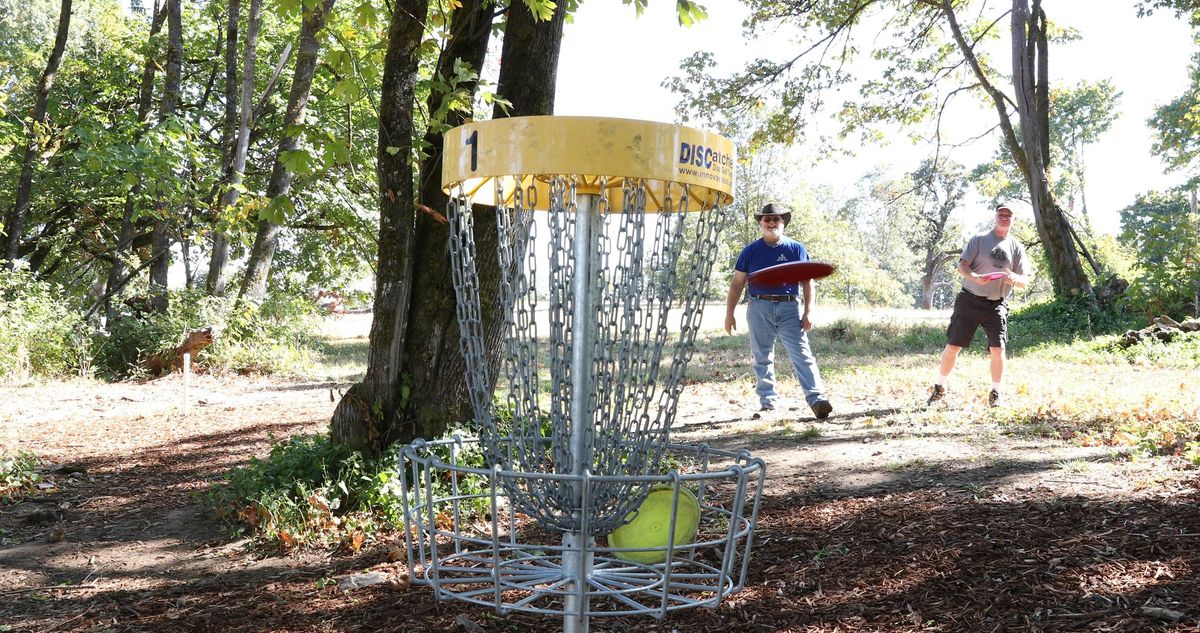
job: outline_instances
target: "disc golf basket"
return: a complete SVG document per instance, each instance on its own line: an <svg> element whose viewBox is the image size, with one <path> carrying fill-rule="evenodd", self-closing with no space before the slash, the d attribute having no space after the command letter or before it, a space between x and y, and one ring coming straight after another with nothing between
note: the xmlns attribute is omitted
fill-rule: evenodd
<svg viewBox="0 0 1200 633"><path fill-rule="evenodd" d="M713 607L744 586L765 473L764 463L746 453L671 443L670 434L700 318L703 301L732 190L733 146L726 138L681 126L593 117L517 117L463 125L446 133L442 183L449 195L450 248L460 330L478 437L416 442L405 448L402 490L406 504L408 564L414 583L431 585L437 598L462 600L499 610L563 615L566 631L586 631L589 616L645 614L657 616L692 607ZM496 252L481 252L474 221L494 206ZM483 306L498 301L503 325L498 339L484 332ZM499 269L499 296L483 296L479 274ZM651 493L658 516L631 523ZM501 367L489 366L489 345L500 345ZM626 525L620 548L607 536Z"/></svg>

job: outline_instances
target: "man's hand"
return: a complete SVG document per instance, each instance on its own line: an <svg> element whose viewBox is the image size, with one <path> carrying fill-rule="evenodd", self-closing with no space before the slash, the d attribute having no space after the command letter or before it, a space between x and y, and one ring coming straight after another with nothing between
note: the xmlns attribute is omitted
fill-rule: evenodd
<svg viewBox="0 0 1200 633"><path fill-rule="evenodd" d="M725 329L726 333L731 335L736 329L736 320L733 314L727 314L725 321Z"/></svg>
<svg viewBox="0 0 1200 633"><path fill-rule="evenodd" d="M810 331L813 325L809 318L808 312L807 311L802 314L802 327L805 332Z"/></svg>

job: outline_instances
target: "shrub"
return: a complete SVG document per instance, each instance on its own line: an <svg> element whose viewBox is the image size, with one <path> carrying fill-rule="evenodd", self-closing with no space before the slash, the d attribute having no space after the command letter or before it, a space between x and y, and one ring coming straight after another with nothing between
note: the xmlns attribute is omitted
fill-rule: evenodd
<svg viewBox="0 0 1200 633"><path fill-rule="evenodd" d="M14 455L6 452L0 453L0 505L11 503L18 499L31 489L42 477L35 471L39 460L33 453L26 451L17 451Z"/></svg>
<svg viewBox="0 0 1200 633"><path fill-rule="evenodd" d="M99 334L94 342L94 361L100 371L108 376L121 377L140 374L143 362L150 356L173 350L190 330L211 325L217 331L222 330L231 303L229 299L207 296L197 290L171 291L168 296L168 309L162 312L149 312L127 305L109 322L107 331Z"/></svg>
<svg viewBox="0 0 1200 633"><path fill-rule="evenodd" d="M1105 350L1126 360L1131 364L1158 367L1200 368L1200 332L1187 332L1181 334L1168 343L1151 338L1127 347L1123 346L1121 338L1115 339L1104 346Z"/></svg>
<svg viewBox="0 0 1200 633"><path fill-rule="evenodd" d="M1009 321L1010 341L1014 349L1038 347L1047 344L1069 343L1079 339L1120 332L1128 328L1132 321L1131 317L1118 308L1096 310L1091 308L1084 299L1059 298L1029 305L1012 312Z"/></svg>
<svg viewBox="0 0 1200 633"><path fill-rule="evenodd" d="M1197 258L1197 243L1200 239L1200 216L1190 210L1185 191L1177 189L1166 192L1151 192L1137 196L1136 202L1121 211L1122 241L1131 246L1134 252L1136 276L1130 289L1131 300L1134 308L1149 316L1166 314L1178 317L1196 310L1195 304L1200 297L1200 263Z"/></svg>
<svg viewBox="0 0 1200 633"><path fill-rule="evenodd" d="M94 346L96 362L107 374L118 377L138 374L148 356L172 351L190 330L211 326L217 334L214 344L204 350L197 360L211 369L249 373L276 373L299 367L311 362L311 348L314 342L315 306L306 298L275 295L259 306L236 302L233 298L211 297L196 289L170 292L168 310L158 313L127 309L111 322L107 332L97 338Z"/></svg>
<svg viewBox="0 0 1200 633"><path fill-rule="evenodd" d="M403 445L394 445L375 461L332 442L328 434L311 436L294 436L286 442L275 443L266 459L252 458L248 465L230 470L226 483L212 487L206 501L234 531L250 533L262 543L287 547L344 543L357 550L364 538L390 525L404 524L400 484ZM476 444L469 444L458 454L459 464L483 468L483 455ZM482 477L460 477L458 483L461 494L482 494L487 480ZM434 494L448 493L449 480L434 482ZM470 512L482 512L487 508L485 502L480 498L474 506L464 505ZM449 450L445 449L441 459L450 460Z"/></svg>
<svg viewBox="0 0 1200 633"><path fill-rule="evenodd" d="M0 269L0 383L25 381L32 377L54 377L85 372L88 367L86 329L79 314L64 298L64 294L58 286L39 280L26 269L18 268L13 270Z"/></svg>
<svg viewBox="0 0 1200 633"><path fill-rule="evenodd" d="M944 325L909 324L893 321L869 322L845 317L822 329L826 337L822 344L822 353L855 356L877 356L882 354L913 353L940 351L945 342Z"/></svg>
<svg viewBox="0 0 1200 633"><path fill-rule="evenodd" d="M278 293L270 296L262 305L235 304L230 309L223 334L208 351L208 363L212 366L241 373L282 373L299 369L312 363L313 351L316 346L317 316L316 306L311 299Z"/></svg>

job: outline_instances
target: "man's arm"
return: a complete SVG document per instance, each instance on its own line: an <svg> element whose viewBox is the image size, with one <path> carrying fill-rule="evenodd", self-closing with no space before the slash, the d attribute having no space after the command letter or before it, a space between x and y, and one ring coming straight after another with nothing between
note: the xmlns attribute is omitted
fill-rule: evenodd
<svg viewBox="0 0 1200 633"><path fill-rule="evenodd" d="M1032 272L1026 274L1024 265L1025 255L1024 247L1019 247L1014 255L1014 264L1011 271L1009 272L1008 281L1018 288L1023 288L1028 284L1032 276Z"/></svg>
<svg viewBox="0 0 1200 633"><path fill-rule="evenodd" d="M747 274L743 272L735 270L731 282L727 297L727 308L725 322L725 329L728 334L732 334L732 331L736 329L736 322L734 314L735 308L740 299L745 286L747 278Z"/></svg>
<svg viewBox="0 0 1200 633"><path fill-rule="evenodd" d="M967 260L960 259L958 269L959 274L964 277L977 280L980 278L980 275L972 271Z"/></svg>
<svg viewBox="0 0 1200 633"><path fill-rule="evenodd" d="M1013 285L1014 287L1021 288L1025 287L1031 279L1031 274L1020 274L1012 271L1008 271L1007 281Z"/></svg>
<svg viewBox="0 0 1200 633"><path fill-rule="evenodd" d="M815 302L815 287L812 280L806 280L801 283L803 294L803 303L802 326L805 331L812 329L812 323L809 318L811 309Z"/></svg>

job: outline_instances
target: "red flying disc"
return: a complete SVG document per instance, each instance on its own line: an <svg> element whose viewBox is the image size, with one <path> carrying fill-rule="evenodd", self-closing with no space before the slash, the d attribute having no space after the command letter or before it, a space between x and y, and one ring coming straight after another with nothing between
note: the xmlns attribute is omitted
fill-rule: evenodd
<svg viewBox="0 0 1200 633"><path fill-rule="evenodd" d="M768 286L773 285L794 283L826 277L835 272L836 267L826 262L809 260L800 262L789 262L761 269L749 275L749 280L756 284Z"/></svg>
<svg viewBox="0 0 1200 633"><path fill-rule="evenodd" d="M1003 271L994 272L982 275L981 278L982 279L990 281L1002 278L1006 276L1006 273Z"/></svg>

